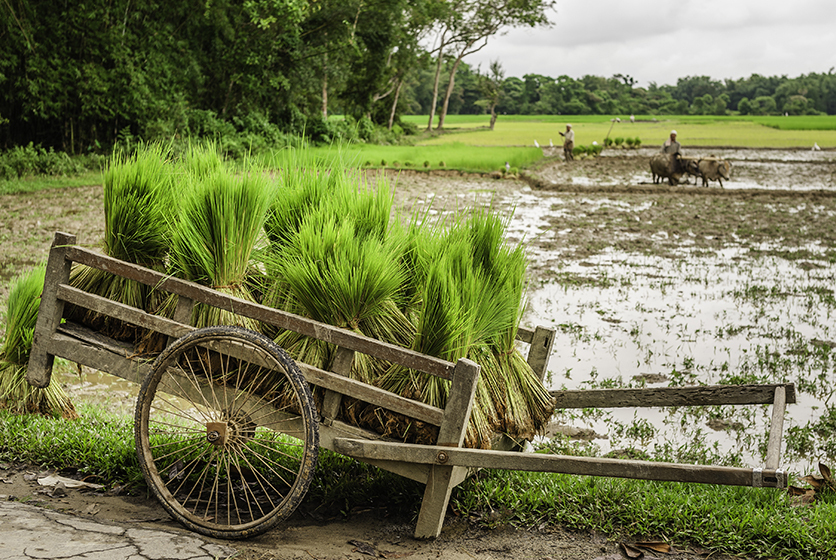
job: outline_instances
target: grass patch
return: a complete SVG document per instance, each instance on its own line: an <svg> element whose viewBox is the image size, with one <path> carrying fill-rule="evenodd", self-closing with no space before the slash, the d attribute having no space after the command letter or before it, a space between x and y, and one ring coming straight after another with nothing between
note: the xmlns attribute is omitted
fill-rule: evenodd
<svg viewBox="0 0 836 560"><path fill-rule="evenodd" d="M611 538L631 538L651 540L664 540L679 549L696 545L715 553L791 559L832 558L832 551L836 549L836 534L830 529L836 521L836 501L832 495L811 507L794 507L786 493L774 490L677 483L669 483L507 471L484 471L463 484L450 502L459 514L483 520L487 524L508 524L530 526L553 524L572 529L604 532Z"/></svg>
<svg viewBox="0 0 836 560"><path fill-rule="evenodd" d="M757 148L811 148L815 142L822 148L836 147L836 117L828 116L781 117L703 116L636 116L636 123L631 123L621 114L621 122L613 124L610 116L551 115L533 116L503 115L497 120L494 132L487 128L488 115L447 116L445 130L457 135L433 135L419 141L419 146L436 146L454 142L474 146L534 146L535 139L542 146L548 146L550 141L556 145L562 144L559 134L567 122L574 125L576 145L591 145L594 140L601 145L608 134L610 139L621 137L639 138L643 146L661 146L672 128L677 130L679 141L685 146L731 146ZM416 117L425 121L427 117Z"/></svg>
<svg viewBox="0 0 836 560"><path fill-rule="evenodd" d="M307 156L327 167L333 167L337 164L344 167L385 168L420 170L453 169L468 172L490 172L504 169L507 161L511 168L523 168L542 158L542 151L536 148L520 148L494 147L474 149L473 145L448 140L444 145L422 146L384 146L364 144L324 147L306 147ZM276 152L260 157L263 166L269 168L281 168L286 156L283 152Z"/></svg>
<svg viewBox="0 0 836 560"><path fill-rule="evenodd" d="M18 179L0 180L0 195L24 193L29 193L52 189L87 186L101 184L102 182L102 173L99 171L88 171L76 176L32 176Z"/></svg>
<svg viewBox="0 0 836 560"><path fill-rule="evenodd" d="M126 483L134 485L144 482L135 454L132 418L111 414L98 407L82 404L77 407L81 418L71 421L42 415L16 415L0 409L0 460L31 463L46 468L74 470L83 475L92 475L105 484Z"/></svg>

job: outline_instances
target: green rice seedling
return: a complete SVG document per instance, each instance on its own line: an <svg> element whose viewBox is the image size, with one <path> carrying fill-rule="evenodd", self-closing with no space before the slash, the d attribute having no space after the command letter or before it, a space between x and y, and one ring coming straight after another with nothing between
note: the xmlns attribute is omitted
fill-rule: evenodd
<svg viewBox="0 0 836 560"><path fill-rule="evenodd" d="M77 414L71 400L59 384L52 383L44 389L30 386L26 380L26 373L45 275L45 266L40 266L15 278L12 282L7 307L6 337L0 352L0 409L5 409L15 413L37 413L49 415L59 415L65 418L76 418Z"/></svg>
<svg viewBox="0 0 836 560"><path fill-rule="evenodd" d="M327 171L319 168L285 178L265 230L273 243L265 259L272 284L266 303L327 323L393 343L405 344L411 336L409 326L398 302L404 281L401 261L405 238L401 235L387 235L392 203L391 192L386 182L379 182L376 190L364 188L338 170ZM311 341L295 333L285 332L278 335L276 340L298 358L314 365L325 365L330 360L332 349L320 341ZM358 356L353 369L357 378L371 381L373 368L366 357Z"/></svg>
<svg viewBox="0 0 836 560"><path fill-rule="evenodd" d="M526 277L528 260L522 245L510 247L505 240L506 222L486 208L470 214L463 228L471 243L474 264L481 273L481 298L470 304L479 309L479 340L490 347L495 357L496 366L490 367L491 361L483 365L483 379L491 389L493 405L503 413L501 430L514 437L529 438L542 429L549 419L553 410L551 396L520 353L516 345L517 329L525 306Z"/></svg>
<svg viewBox="0 0 836 560"><path fill-rule="evenodd" d="M521 250L509 251L505 246L503 221L486 211L478 211L468 219L457 221L449 231L432 241L421 240L419 257L413 269L423 286L419 305L414 313L416 336L412 346L414 350L453 361L466 357L480 364L482 369L466 441L471 447L488 447L495 432L504 432L517 437L531 437L551 416L552 409L549 394L516 349L514 339L523 301L525 269L525 255ZM378 382L384 389L440 407L445 406L449 391L448 381L393 366Z"/></svg>
<svg viewBox="0 0 836 560"><path fill-rule="evenodd" d="M206 142L202 143L190 143L179 161L187 174L198 177L204 177L213 173L218 172L224 169L226 164L223 156L220 151L220 148L216 142Z"/></svg>
<svg viewBox="0 0 836 560"><path fill-rule="evenodd" d="M162 271L169 246L169 219L176 206L170 170L167 163L168 152L160 143L141 146L132 156L123 157L117 154L109 163L104 175L104 207L105 221L104 250L107 255L125 261ZM150 297L151 289L143 284L112 275L104 271L81 266L73 269L70 282L74 287L141 309L157 307ZM93 312L87 312L80 320L117 338L133 340L137 335L136 329L121 322L100 316Z"/></svg>
<svg viewBox="0 0 836 560"><path fill-rule="evenodd" d="M261 240L268 209L275 196L275 182L271 181L262 173L250 169L236 175L220 169L202 177L193 177L189 180L181 207L179 218L172 224L171 267L175 275L240 298L255 301L252 277L255 272L254 251ZM198 327L217 325L236 325L258 331L259 326L257 322L235 314L205 305L196 305L191 323Z"/></svg>

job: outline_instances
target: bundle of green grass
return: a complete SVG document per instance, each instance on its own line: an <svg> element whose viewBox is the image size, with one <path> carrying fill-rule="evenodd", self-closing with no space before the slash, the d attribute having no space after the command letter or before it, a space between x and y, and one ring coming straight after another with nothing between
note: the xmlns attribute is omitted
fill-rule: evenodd
<svg viewBox="0 0 836 560"><path fill-rule="evenodd" d="M489 448L497 432L526 440L543 429L553 410L551 397L515 346L516 331L523 310L527 259L522 246L509 247L505 240L506 223L487 209L457 216L450 225L428 219L428 215L393 216L391 190L385 180L378 180L374 189L339 169L324 169L309 163L284 166L280 189L265 226L271 244L264 258L269 287L264 303L453 362L466 357L483 366L466 440L467 446ZM443 408L449 395L450 382L357 354L349 377ZM438 430L348 398L340 411L343 419L402 441L433 443ZM326 369L334 359L334 346L287 331L272 334L297 360Z"/></svg>
<svg viewBox="0 0 836 560"><path fill-rule="evenodd" d="M70 419L77 417L73 403L59 384L52 383L44 389L30 386L26 380L26 371L31 350L34 331L44 283L45 267L41 266L12 279L7 307L5 340L0 351L0 408L16 413L34 413L48 415L55 415Z"/></svg>
<svg viewBox="0 0 836 560"><path fill-rule="evenodd" d="M106 249L108 255L154 268L240 298L261 303L384 341L451 361L466 357L483 366L466 440L467 446L489 448L496 433L527 440L544 427L553 410L550 395L516 348L515 333L523 310L527 259L522 246L509 246L505 240L506 223L488 208L458 215L447 222L431 219L429 213L402 216L393 212L392 187L380 177L371 185L349 166L326 167L301 151L286 151L284 161L268 172L252 162L233 169L225 165L214 146L196 147L180 158L170 158L159 146L150 146L112 163L105 181ZM352 378L443 408L450 390L449 382L357 353L349 373ZM329 370L337 354L334 345L198 304L191 320L195 327L231 323L270 335L298 361ZM438 429L352 399L343 399L341 419L398 440L434 443ZM169 317L177 301L146 289L81 270L73 277L84 289Z"/></svg>
<svg viewBox="0 0 836 560"><path fill-rule="evenodd" d="M160 271L164 270L170 239L170 214L176 206L169 152L161 144L150 144L129 155L116 154L111 160L104 173L104 209L105 223L104 252L111 257ZM155 310L161 303L161 295L146 285L86 266L75 266L71 273L70 284L87 292L103 296L118 302L145 310ZM118 339L131 340L143 335L137 328L90 311L83 312L70 306L68 316Z"/></svg>

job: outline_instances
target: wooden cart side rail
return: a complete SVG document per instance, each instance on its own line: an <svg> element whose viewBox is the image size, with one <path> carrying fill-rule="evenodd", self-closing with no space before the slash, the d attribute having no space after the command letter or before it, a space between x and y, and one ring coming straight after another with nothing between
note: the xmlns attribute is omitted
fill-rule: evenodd
<svg viewBox="0 0 836 560"><path fill-rule="evenodd" d="M465 448L459 449L445 449L431 446L341 438L334 440L335 450L339 453L364 460L409 462L421 464L440 465L469 468L487 468L653 480L726 485L785 488L787 484L787 474L781 470L695 465L630 460L497 451Z"/></svg>
<svg viewBox="0 0 836 560"><path fill-rule="evenodd" d="M413 369L451 380L455 364L401 347L290 313L224 294L207 287L116 259L76 246L68 246L65 251L67 259L129 279L220 309L289 330L317 339L366 354Z"/></svg>
<svg viewBox="0 0 836 560"><path fill-rule="evenodd" d="M436 426L441 426L445 410L418 402L367 384L299 362L299 366L308 383L335 391L341 394L361 400ZM132 348L123 347L111 339L84 327L68 323L58 329L81 341L107 349L114 355L110 357L102 354L97 361L85 361L75 358L73 352L67 348L70 343L56 334L48 344L53 354L121 377L125 375L124 365L116 362L125 360L132 352ZM58 291L67 295L67 301L97 311L104 308L109 309L109 315L137 324L144 325L172 336L181 336L194 329L122 304L66 286L61 286ZM224 345L216 348L239 358L235 349ZM148 371L147 366L139 378L132 374L126 379L139 383ZM257 356L249 354L246 358L263 365ZM62 340L62 344L56 345L56 340ZM84 349L78 348L82 355Z"/></svg>
<svg viewBox="0 0 836 560"><path fill-rule="evenodd" d="M290 313L229 296L195 283L170 276L70 244L66 249L66 259L109 272L196 301L316 338L353 350L369 354L367 350L369 342L382 351L377 357L449 380L454 364L449 362L322 323ZM554 330L538 326L534 329L519 326L516 339L532 345L528 361L541 378L545 373L554 338Z"/></svg>
<svg viewBox="0 0 836 560"><path fill-rule="evenodd" d="M769 384L767 385L724 385L680 387L621 389L571 390L550 392L555 399L555 409L574 408L658 407L681 406L762 404L773 404L775 400L775 389L782 386L785 390L786 403L796 403L795 388L793 384Z"/></svg>

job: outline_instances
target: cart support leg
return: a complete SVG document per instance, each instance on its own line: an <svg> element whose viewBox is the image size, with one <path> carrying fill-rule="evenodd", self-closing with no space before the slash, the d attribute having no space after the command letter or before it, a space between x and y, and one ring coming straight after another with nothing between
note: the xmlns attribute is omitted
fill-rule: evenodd
<svg viewBox="0 0 836 560"><path fill-rule="evenodd" d="M453 380L437 443L439 449L435 465L431 466L416 527L415 537L421 539L439 537L452 490L462 479L464 468L445 465L447 458L442 447L461 447L464 442L480 371L480 365L466 359L462 359L457 362L453 375Z"/></svg>
<svg viewBox="0 0 836 560"><path fill-rule="evenodd" d="M65 258L66 254L66 247L76 243L76 236L56 231L52 244L47 263L44 286L34 333L29 363L27 369L27 380L30 385L41 388L47 387L50 383L54 356L48 352L48 343L55 333L63 316L64 302L57 299L58 285L68 283L71 269L71 262Z"/></svg>
<svg viewBox="0 0 836 560"><path fill-rule="evenodd" d="M535 330L532 341L530 345L527 362L538 377L542 383L545 379L548 368L548 361L551 354L553 344L555 336L555 330L537 326Z"/></svg>
<svg viewBox="0 0 836 560"><path fill-rule="evenodd" d="M772 411L772 417L766 456L766 469L774 470L778 469L780 462L780 457L781 443L783 431L784 417L786 409L786 390L784 386L775 387L775 393Z"/></svg>

